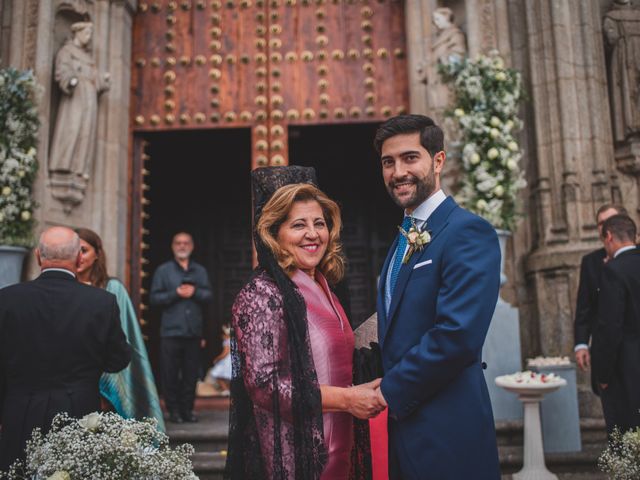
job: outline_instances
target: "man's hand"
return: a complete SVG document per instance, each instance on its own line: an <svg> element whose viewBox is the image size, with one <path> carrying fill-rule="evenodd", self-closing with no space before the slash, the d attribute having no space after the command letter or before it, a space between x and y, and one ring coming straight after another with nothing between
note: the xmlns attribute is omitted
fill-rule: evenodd
<svg viewBox="0 0 640 480"><path fill-rule="evenodd" d="M382 380L379 378L371 382L351 387L348 390L348 407L347 411L359 419L366 419L374 417L384 410L386 404L380 403L377 390Z"/></svg>
<svg viewBox="0 0 640 480"><path fill-rule="evenodd" d="M200 342L200 348L203 349L205 348L207 343L206 344L206 339L202 338Z"/></svg>
<svg viewBox="0 0 640 480"><path fill-rule="evenodd" d="M599 386L602 390L606 390L608 388L608 384L601 384L603 383L599 384Z"/></svg>
<svg viewBox="0 0 640 480"><path fill-rule="evenodd" d="M576 362L578 366L582 371L586 371L590 366L590 354L588 348L582 348L575 351Z"/></svg>
<svg viewBox="0 0 640 480"><path fill-rule="evenodd" d="M382 393L380 386L378 386L375 390L379 403L385 407L385 409L388 405Z"/></svg>
<svg viewBox="0 0 640 480"><path fill-rule="evenodd" d="M195 290L195 286L194 285L186 284L181 284L176 290L177 294L182 298L191 298L194 294Z"/></svg>

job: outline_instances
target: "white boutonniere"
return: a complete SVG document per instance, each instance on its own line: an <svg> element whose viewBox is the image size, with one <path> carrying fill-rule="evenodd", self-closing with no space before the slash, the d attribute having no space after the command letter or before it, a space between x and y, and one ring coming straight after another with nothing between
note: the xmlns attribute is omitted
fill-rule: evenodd
<svg viewBox="0 0 640 480"><path fill-rule="evenodd" d="M431 241L431 234L426 230L422 231L416 226L415 219L411 219L412 225L408 232L401 227L398 227L401 234L407 239L408 249L403 259L403 264L407 264L415 251L422 251L425 246Z"/></svg>

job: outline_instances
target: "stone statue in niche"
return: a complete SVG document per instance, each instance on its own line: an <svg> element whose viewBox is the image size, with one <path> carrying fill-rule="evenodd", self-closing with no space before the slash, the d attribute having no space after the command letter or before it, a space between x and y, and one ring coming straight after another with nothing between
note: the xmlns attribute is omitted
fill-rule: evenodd
<svg viewBox="0 0 640 480"><path fill-rule="evenodd" d="M603 29L607 45L610 47L609 76L609 82L614 138L616 143L625 142L631 139L640 139L640 10L632 6L630 0L614 0L611 9L605 14Z"/></svg>
<svg viewBox="0 0 640 480"><path fill-rule="evenodd" d="M108 73L99 74L90 50L90 46L94 25L90 22L76 22L71 25L72 38L58 51L55 61L55 81L61 91L61 95L51 145L48 168L52 195L63 203L65 211L69 212L72 207L82 202L90 177L96 150L98 110L98 96L110 87L110 77Z"/></svg>
<svg viewBox="0 0 640 480"><path fill-rule="evenodd" d="M432 15L432 22L436 29L436 34L431 46L430 63L423 63L419 68L420 80L428 85L428 91L429 107L435 111L442 112L451 105L451 93L449 87L441 81L438 67L449 63L455 59L460 60L464 58L467 52L465 36L461 29L454 24L454 17L451 9L445 7L435 9Z"/></svg>

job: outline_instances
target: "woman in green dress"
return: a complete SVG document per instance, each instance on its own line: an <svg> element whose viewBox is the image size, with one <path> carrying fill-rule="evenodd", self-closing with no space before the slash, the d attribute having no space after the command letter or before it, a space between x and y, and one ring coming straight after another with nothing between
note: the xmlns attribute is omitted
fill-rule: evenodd
<svg viewBox="0 0 640 480"><path fill-rule="evenodd" d="M101 239L94 231L84 228L80 228L76 230L80 238L81 248L81 261L77 272L79 281L99 288L103 288L116 296L119 309L122 328L132 349L132 360L127 368L115 374L104 373L100 380L100 394L110 402L118 414L125 418L141 419L147 417L156 418L160 431L165 431L164 420L154 379L140 327L131 301L125 286L118 280L108 276L105 255Z"/></svg>

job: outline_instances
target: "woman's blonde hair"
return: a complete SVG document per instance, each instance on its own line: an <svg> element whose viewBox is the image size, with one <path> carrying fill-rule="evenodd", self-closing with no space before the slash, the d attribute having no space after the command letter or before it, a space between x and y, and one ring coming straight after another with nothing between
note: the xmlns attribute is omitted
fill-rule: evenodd
<svg viewBox="0 0 640 480"><path fill-rule="evenodd" d="M340 233L342 226L340 211L338 205L315 186L303 183L286 185L278 189L264 206L256 228L258 236L272 252L281 268L290 274L296 267L293 255L281 247L277 240L279 228L286 220L295 202L317 201L320 206L329 230L329 239L327 249L318 267L329 283L335 285L343 278L345 269L345 262L340 241Z"/></svg>

